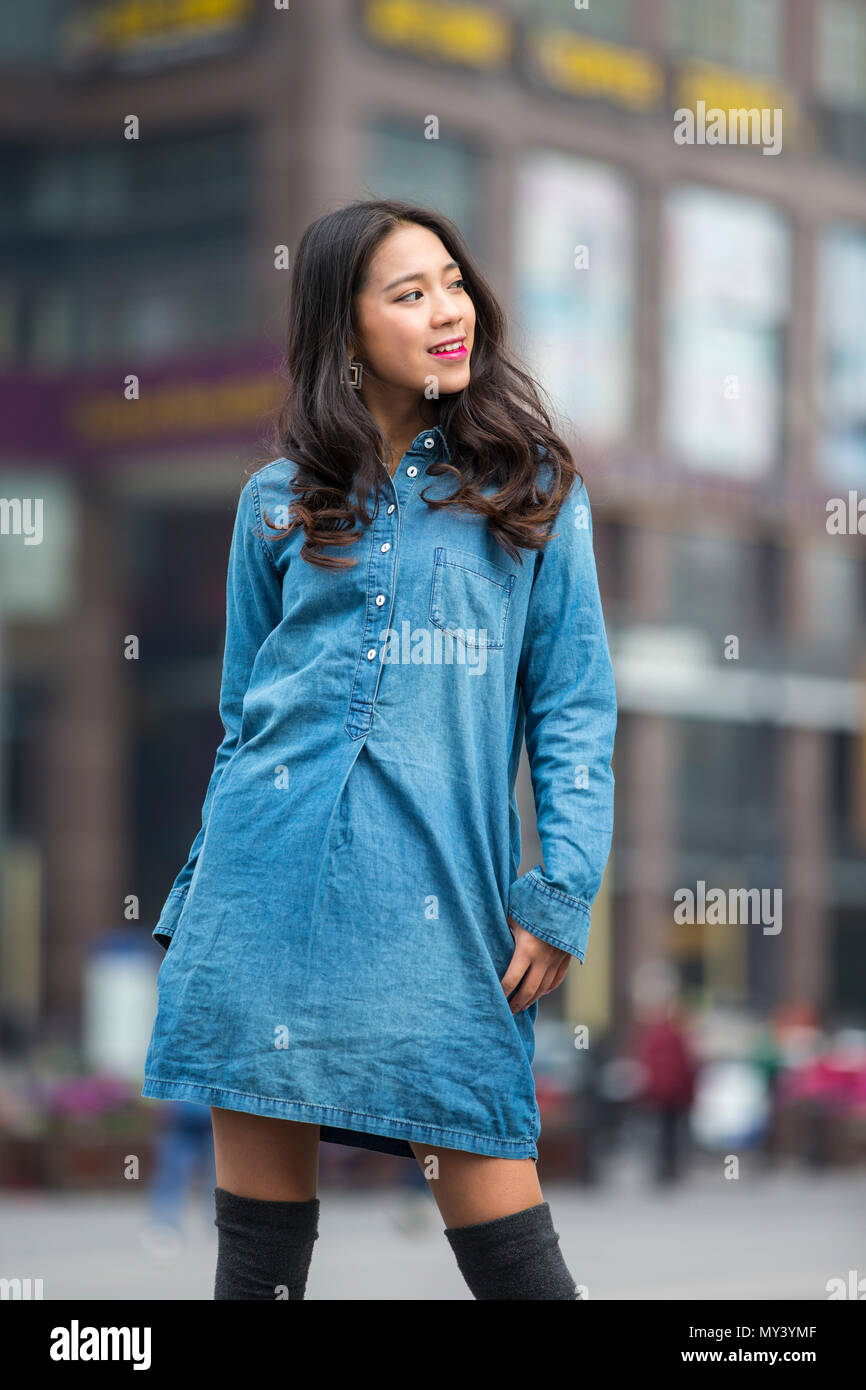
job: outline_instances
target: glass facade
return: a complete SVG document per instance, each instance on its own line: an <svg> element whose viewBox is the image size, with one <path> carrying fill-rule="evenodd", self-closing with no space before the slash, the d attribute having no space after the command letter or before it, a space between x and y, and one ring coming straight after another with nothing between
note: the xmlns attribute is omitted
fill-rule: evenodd
<svg viewBox="0 0 866 1390"><path fill-rule="evenodd" d="M700 894L720 889L725 896L734 891L766 890L769 910L779 907L774 892L784 888L783 822L778 812L784 733L770 725L679 718L673 731L672 852L668 884L672 909L667 939L684 981L709 1003L767 1008L778 1002L781 991L777 937L764 933L763 900L733 901L734 921L701 921L697 911ZM674 922L675 894L685 888L695 894L695 921Z"/></svg>
<svg viewBox="0 0 866 1390"><path fill-rule="evenodd" d="M818 405L820 422L818 470L828 481L842 488L866 488L866 313L866 227L840 224L825 230L818 247L817 323L819 400Z"/></svg>
<svg viewBox="0 0 866 1390"><path fill-rule="evenodd" d="M634 381L634 198L628 180L607 165L540 150L526 157L517 171L514 217L513 260L516 344L526 334L522 350L558 409L566 415L581 438L596 443L620 439L629 432L632 420Z"/></svg>
<svg viewBox="0 0 866 1390"><path fill-rule="evenodd" d="M60 46L63 23L69 7L69 0L32 0L32 3L0 5L0 65L8 68L31 67L48 65L55 60Z"/></svg>
<svg viewBox="0 0 866 1390"><path fill-rule="evenodd" d="M784 0L723 0L665 0L664 13L666 47L675 56L703 60L770 75L781 75L784 59L783 38Z"/></svg>
<svg viewBox="0 0 866 1390"><path fill-rule="evenodd" d="M828 106L849 107L862 111L866 110L866 9L860 0L820 0L817 13L817 24L815 64L815 86L822 99Z"/></svg>
<svg viewBox="0 0 866 1390"><path fill-rule="evenodd" d="M4 306L7 360L40 368L97 365L115 360L118 353L134 353L137 362L260 336L261 326L253 320L245 270L251 167L245 132L232 128L149 141L115 142L57 150L34 147L18 152L2 176L8 192L16 194L0 220L0 301Z"/></svg>
<svg viewBox="0 0 866 1390"><path fill-rule="evenodd" d="M823 673L858 678L858 661L866 661L866 612L864 608L864 584L866 580L866 562L843 539L826 537L823 543L812 548L805 555L806 582L804 586L804 625L807 630L811 666Z"/></svg>
<svg viewBox="0 0 866 1390"><path fill-rule="evenodd" d="M779 667L782 616L782 554L778 547L768 542L753 542L715 528L670 533L670 622L698 628L708 637L718 662L728 665L724 658L725 638L732 634L740 638L740 665Z"/></svg>
<svg viewBox="0 0 866 1390"><path fill-rule="evenodd" d="M475 255L483 256L485 248L478 243L481 232L478 203L481 192L479 185L482 174L479 155L468 145L450 138L426 139L421 125L404 126L384 119L370 124L364 133L360 164L360 174L354 197L393 197L437 208L455 222Z"/></svg>
<svg viewBox="0 0 866 1390"><path fill-rule="evenodd" d="M214 751L223 735L215 694L219 689L225 618L225 562L231 534L233 511L230 499L223 508L196 510L193 518L187 509L141 505L127 508L120 519L129 630L136 633L148 660L126 662L130 694L133 781L132 836L144 910L155 918L165 895L164 882L172 877L178 842L189 840L200 819L202 794L213 765Z"/></svg>
<svg viewBox="0 0 866 1390"><path fill-rule="evenodd" d="M683 875L681 882L694 881L695 866L703 866L702 875L709 884L715 871L721 877L732 862L743 864L751 858L773 863L781 848L777 777L780 732L771 725L679 719L676 726L676 771L675 775L676 841L692 872Z"/></svg>
<svg viewBox="0 0 866 1390"><path fill-rule="evenodd" d="M593 0L584 0L583 4L564 5L560 0L505 0L507 9L518 20L561 24L598 37L614 40L628 40L633 32L637 0L603 0L602 4Z"/></svg>
<svg viewBox="0 0 866 1390"><path fill-rule="evenodd" d="M143 268L136 260L119 257L101 275L97 266L83 264L76 275L54 285L46 284L33 293L29 307L29 343L26 358L31 366L42 368L78 365L99 366L115 362L119 355L133 354L136 363L152 362L177 353L191 354L259 339L261 326L253 316L242 264L243 246L236 244L234 265L224 256L208 258L178 255Z"/></svg>
<svg viewBox="0 0 866 1390"><path fill-rule="evenodd" d="M664 291L662 432L666 441L681 461L692 468L748 477L764 475L778 465L781 456L786 327L790 311L790 231L787 222L769 203L702 187L681 186L671 190L664 200Z"/></svg>
<svg viewBox="0 0 866 1390"><path fill-rule="evenodd" d="M858 886L860 890L857 899L861 906L866 899L866 738L862 735L839 732L830 735L829 744L831 786L829 830L835 854L839 861L859 860Z"/></svg>

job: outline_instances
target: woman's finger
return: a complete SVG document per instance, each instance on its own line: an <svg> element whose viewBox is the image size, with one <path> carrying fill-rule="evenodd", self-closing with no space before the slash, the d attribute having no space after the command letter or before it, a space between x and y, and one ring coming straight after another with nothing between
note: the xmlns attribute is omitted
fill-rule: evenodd
<svg viewBox="0 0 866 1390"><path fill-rule="evenodd" d="M514 996L509 1001L511 1012L515 1013L529 1006L537 996L537 992L546 972L542 965L531 965L522 983Z"/></svg>
<svg viewBox="0 0 866 1390"><path fill-rule="evenodd" d="M522 943L517 943L505 974L500 980L506 997L518 986L532 962L529 953Z"/></svg>

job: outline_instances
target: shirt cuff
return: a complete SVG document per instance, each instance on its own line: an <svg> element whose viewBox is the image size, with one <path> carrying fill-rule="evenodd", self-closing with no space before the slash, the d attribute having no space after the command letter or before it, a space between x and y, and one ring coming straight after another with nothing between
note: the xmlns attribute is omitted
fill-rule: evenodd
<svg viewBox="0 0 866 1390"><path fill-rule="evenodd" d="M580 962L584 962L591 925L590 904L545 884L539 876L543 868L539 865L513 882L509 890L507 915L542 940L576 957Z"/></svg>
<svg viewBox="0 0 866 1390"><path fill-rule="evenodd" d="M171 890L165 903L157 923L151 934L156 941L167 951L173 935L179 918L185 904L189 888Z"/></svg>

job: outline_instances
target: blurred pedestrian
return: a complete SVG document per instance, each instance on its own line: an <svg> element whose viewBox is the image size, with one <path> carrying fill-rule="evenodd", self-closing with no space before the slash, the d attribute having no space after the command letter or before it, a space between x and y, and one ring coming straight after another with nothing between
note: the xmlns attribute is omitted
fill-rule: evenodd
<svg viewBox="0 0 866 1390"><path fill-rule="evenodd" d="M767 1100L767 1118L762 1144L763 1163L769 1168L776 1167L779 1155L779 1099L780 1081L784 1067L784 1058L774 1026L772 1022L761 1025L756 1035L749 1058L765 1085Z"/></svg>
<svg viewBox="0 0 866 1390"><path fill-rule="evenodd" d="M679 1017L675 1001L676 977L668 963L651 962L639 975L634 992L637 1016L631 1030L628 1049L642 1071L637 1104L652 1116L655 1128L654 1179L660 1186L672 1183L681 1175L683 1149L688 1141L687 1122L694 1099L698 1068L683 1021Z"/></svg>
<svg viewBox="0 0 866 1390"><path fill-rule="evenodd" d="M188 1195L197 1181L203 1195L208 1224L213 1222L213 1188L216 1180L211 1116L208 1106L184 1101L167 1102L165 1117L155 1133L155 1164L148 1194L149 1217L153 1228L182 1235L183 1211Z"/></svg>

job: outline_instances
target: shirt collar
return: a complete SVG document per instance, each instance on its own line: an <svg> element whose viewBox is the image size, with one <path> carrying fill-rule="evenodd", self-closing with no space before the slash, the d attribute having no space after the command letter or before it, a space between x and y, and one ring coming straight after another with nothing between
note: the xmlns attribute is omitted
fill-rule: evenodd
<svg viewBox="0 0 866 1390"><path fill-rule="evenodd" d="M443 458L448 462L451 456L447 441L441 428L437 425L425 429L416 436L407 452L422 456L429 462ZM434 441L434 445L429 448L426 442L431 437Z"/></svg>

